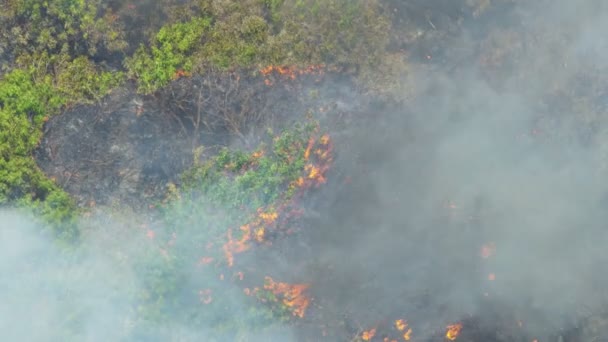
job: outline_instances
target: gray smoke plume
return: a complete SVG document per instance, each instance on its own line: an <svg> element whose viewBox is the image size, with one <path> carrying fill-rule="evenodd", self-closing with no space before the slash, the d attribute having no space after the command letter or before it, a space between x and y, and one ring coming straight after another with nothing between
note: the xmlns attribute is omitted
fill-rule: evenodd
<svg viewBox="0 0 608 342"><path fill-rule="evenodd" d="M336 149L350 149L351 154L342 154L340 171L351 176L354 184L340 187L331 201L324 201L318 208L321 218L312 223L311 243L318 255L311 269L319 284L317 295L327 299L364 328L373 327L388 319L408 318L418 341L441 335L441 329L450 322L491 320L494 311L511 311L513 328L519 319L526 337L556 338L586 314L604 312L607 298L605 206L607 197L606 164L605 83L595 75L606 70L605 5L594 1L517 3L518 10L504 27L473 22L440 53L460 57L465 46L464 61L447 59L431 67L413 67L409 79L416 93L412 100L390 114L379 114L360 128L351 130ZM464 334L463 339L476 341L483 337ZM506 341L511 339L493 336L491 340Z"/></svg>

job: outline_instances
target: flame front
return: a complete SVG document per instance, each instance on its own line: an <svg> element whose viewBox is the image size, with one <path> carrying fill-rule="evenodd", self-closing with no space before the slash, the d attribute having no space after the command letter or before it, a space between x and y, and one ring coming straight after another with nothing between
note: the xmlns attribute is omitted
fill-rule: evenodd
<svg viewBox="0 0 608 342"><path fill-rule="evenodd" d="M447 329L445 337L449 340L456 340L461 331L462 327L462 324L458 323L454 324L452 324L447 326Z"/></svg>
<svg viewBox="0 0 608 342"><path fill-rule="evenodd" d="M303 75L317 75L321 76L325 74L325 65L321 64L319 65L311 65L303 68L295 66L280 66L270 65L261 69L260 72L265 78L264 82L267 86L271 86L275 83L271 79L267 78L274 73L286 79L295 80L298 76Z"/></svg>
<svg viewBox="0 0 608 342"><path fill-rule="evenodd" d="M331 166L332 160L332 145L329 135L326 134L317 139L313 137L309 139L307 147L304 153L304 159L307 163L304 168L306 175L297 179L292 185L298 188L308 188L313 186L317 187L323 184L327 181L325 175Z"/></svg>
<svg viewBox="0 0 608 342"><path fill-rule="evenodd" d="M310 299L303 293L311 286L307 284L291 284L280 282L275 282L272 278L267 276L265 279L264 289L271 291L274 295L282 298L281 302L292 310L292 314L301 318L305 316L305 312L310 303Z"/></svg>
<svg viewBox="0 0 608 342"><path fill-rule="evenodd" d="M226 259L229 266L233 266L234 262L234 254L243 252L249 249L248 241L250 240L251 234L251 230L249 225L245 225L240 227L243 232L241 239L237 240L233 238L231 229L229 229L227 235L229 241L224 244L223 248Z"/></svg>

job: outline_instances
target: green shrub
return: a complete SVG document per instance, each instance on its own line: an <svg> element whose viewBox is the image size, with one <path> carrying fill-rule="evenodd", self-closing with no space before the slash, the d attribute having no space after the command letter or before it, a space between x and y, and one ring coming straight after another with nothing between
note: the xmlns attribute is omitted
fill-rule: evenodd
<svg viewBox="0 0 608 342"><path fill-rule="evenodd" d="M178 68L189 72L192 68L192 63L190 57L191 51L196 45L200 43L204 33L208 31L211 21L206 18L196 18L189 22L173 24L161 28L152 41L152 45L149 49L141 45L133 57L126 59L125 64L129 72L129 76L138 78L139 84L139 90L145 93L151 92L166 84L174 78Z"/></svg>
<svg viewBox="0 0 608 342"><path fill-rule="evenodd" d="M99 72L87 58L81 57L71 60L65 54L50 56L44 52L38 55L20 59L18 63L24 63L28 68L12 70L0 80L0 205L15 205L26 206L34 210L38 216L55 228L57 234L63 238L73 239L78 235L73 220L76 214L75 205L69 196L39 170L31 154L38 144L42 135L42 124L51 116L57 113L62 106L69 103L97 100L121 81L121 75L117 73Z"/></svg>
<svg viewBox="0 0 608 342"><path fill-rule="evenodd" d="M361 80L366 86L387 77L387 71L394 71L405 61L394 58L384 58L389 41L390 23L389 18L383 15L381 5L376 1L322 0L225 0L218 4L202 2L197 11L189 10L179 18L185 21L164 26L152 40L149 48L141 46L125 64L131 77L137 78L140 92L150 93L172 81L178 69L202 73L210 67L225 70L261 68L270 65L287 65L306 66L322 64L351 70L362 75Z"/></svg>
<svg viewBox="0 0 608 342"><path fill-rule="evenodd" d="M13 56L18 56L46 52L51 54L60 53L68 53L72 58L86 54L94 57L100 50L113 51L123 51L127 46L124 36L124 30L117 17L107 10L106 4L101 0L8 0L3 2L0 12L0 50L8 50Z"/></svg>

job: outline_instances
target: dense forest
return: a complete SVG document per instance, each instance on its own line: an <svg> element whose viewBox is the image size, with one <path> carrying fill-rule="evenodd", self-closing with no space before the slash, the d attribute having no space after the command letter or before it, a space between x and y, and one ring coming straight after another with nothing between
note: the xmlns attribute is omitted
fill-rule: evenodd
<svg viewBox="0 0 608 342"><path fill-rule="evenodd" d="M608 68L607 3L597 0L130 0L0 0L0 339L8 341L324 341L599 342L608 339L607 219L608 172L608 82L600 75Z"/></svg>

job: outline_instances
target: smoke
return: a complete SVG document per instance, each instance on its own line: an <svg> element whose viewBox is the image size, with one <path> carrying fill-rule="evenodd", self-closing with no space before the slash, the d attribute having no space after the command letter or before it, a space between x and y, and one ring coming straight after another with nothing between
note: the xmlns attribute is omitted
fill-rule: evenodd
<svg viewBox="0 0 608 342"><path fill-rule="evenodd" d="M607 83L600 78L606 67L606 5L596 1L541 1L531 4L507 0L509 12L484 14L466 20L461 31L441 36L442 46L436 46L435 30L451 16L418 21L422 41L412 59L407 80L412 91L400 105L351 100L357 96L354 87L341 86L334 100L339 111L351 112L352 124L331 126L337 157L327 185L309 198L308 215L299 233L263 252L248 254L244 265L288 279L310 283L311 307L301 325L272 324L251 298L243 297L241 287L201 272L196 263L202 247L189 245L188 237L204 233L201 222L214 222L213 214L197 222L180 222L175 229L140 226L148 219L139 213L117 218L104 214L83 223L84 241L77 250L64 250L40 233L42 227L20 213L0 212L0 339L9 341L98 340L186 341L199 340L318 340L322 322L331 340L345 341L363 330L407 318L417 341L433 340L441 336L447 323L477 321L479 330L498 329L494 319L502 317L517 330L517 320L523 321L520 333L528 339L563 335L583 317L605 311L607 296L605 207L607 200L608 131L605 123ZM202 285L211 290L220 289L234 295L208 305L191 305ZM173 232L179 236L175 247L185 251L180 258L168 260L162 256ZM463 340L508 341L515 337L466 335L466 325ZM268 324L271 328L255 333L242 332L248 321ZM430 5L423 10L444 13ZM166 279L166 273L177 274L177 279ZM154 293L158 307L149 304Z"/></svg>
<svg viewBox="0 0 608 342"><path fill-rule="evenodd" d="M0 339L8 341L189 341L216 341L231 340L266 341L281 336L280 340L291 340L290 331L284 326L267 321L263 330L248 326L248 320L258 323L265 320L255 315L263 315L263 311L252 311L252 302L243 297L241 289L229 281L222 282L209 276L191 263L165 259L158 249L164 244L151 240L139 226L142 218L132 213L123 216L106 212L89 218L81 224L84 236L80 247L67 249L40 233L45 228L23 212L3 210L0 214L0 312ZM212 304L207 307L198 301L197 294L200 284L232 294L216 305ZM187 259L196 261L195 254L188 251ZM172 267L180 268L178 272L169 272ZM256 332L254 339L249 332L246 328ZM163 301L176 301L174 306ZM169 275L179 275L177 280ZM200 320L192 320L198 314ZM177 286L176 280L184 283Z"/></svg>
<svg viewBox="0 0 608 342"><path fill-rule="evenodd" d="M425 64L414 65L408 78L417 95L391 113L380 113L337 143L337 150L342 152L338 169L354 181L323 194L332 198L316 206L320 217L310 222L310 242L314 247L312 272L318 295L352 320L353 330L373 328L385 320L404 318L410 321L417 341L437 337L448 322L475 320L488 323L496 312L507 309L513 317L512 330L517 330L516 319L522 319L525 337L535 338L562 335L582 316L606 311L605 245L608 241L605 228L606 185L605 84L595 74L606 69L605 6L593 1L517 4L518 12L498 15L515 18L502 27L489 27L484 23L471 23L443 49L442 55L461 55L462 46L467 47L466 59L436 63L431 69ZM484 246L495 246L495 253L486 258L481 255Z"/></svg>
<svg viewBox="0 0 608 342"><path fill-rule="evenodd" d="M41 227L21 213L2 211L0 215L0 254L1 258L0 268L1 300L3 304L0 313L1 336L3 340L54 341L77 338L84 340L120 339L130 314L128 307L127 287L130 281L129 273L117 272L120 268L109 259L80 253L68 253L60 249L47 238L40 234Z"/></svg>

